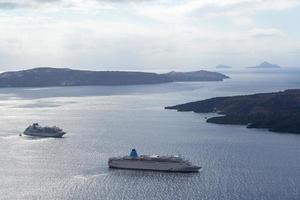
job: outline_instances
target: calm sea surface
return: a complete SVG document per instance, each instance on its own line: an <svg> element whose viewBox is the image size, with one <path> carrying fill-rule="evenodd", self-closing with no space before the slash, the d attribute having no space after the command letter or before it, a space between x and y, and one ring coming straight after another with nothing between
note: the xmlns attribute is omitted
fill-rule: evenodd
<svg viewBox="0 0 300 200"><path fill-rule="evenodd" d="M250 129L240 126L207 124L204 119L211 114L200 114L164 110L164 106L171 105L218 96L277 91L292 88L300 88L300 70L280 70L269 72L257 72L248 70L243 72L235 71L224 71L232 78L223 82L171 83L154 85L99 87L16 88L0 89L0 199L80 199L84 200L95 199L159 199L163 200L192 199L215 200L219 199L242 200L300 200L300 135L271 133L265 130ZM204 169L199 173L193 174L184 174L119 170L111 170L106 166L109 157L127 154L133 147L143 154L176 154L180 153ZM17 136L32 122L38 122L44 125L58 125L68 132L63 139L37 139Z"/></svg>

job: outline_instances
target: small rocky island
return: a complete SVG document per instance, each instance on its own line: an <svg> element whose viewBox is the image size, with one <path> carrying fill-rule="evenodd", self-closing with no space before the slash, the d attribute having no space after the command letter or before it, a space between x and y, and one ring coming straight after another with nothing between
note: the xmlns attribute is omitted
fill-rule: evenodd
<svg viewBox="0 0 300 200"><path fill-rule="evenodd" d="M272 64L265 61L266 62L262 62L262 63L258 65L253 67L249 67L249 68L260 69L278 69L282 68L280 66L276 64Z"/></svg>
<svg viewBox="0 0 300 200"><path fill-rule="evenodd" d="M202 71L186 72L173 72L162 74L143 72L115 71L99 71L77 70L66 68L35 68L33 69L0 73L0 87L39 87L62 86L77 86L100 85L128 85L151 84L155 84L180 81L221 81L229 77L217 72Z"/></svg>
<svg viewBox="0 0 300 200"><path fill-rule="evenodd" d="M218 116L207 119L207 122L219 124L234 124L247 125L248 128L263 128L274 132L291 133L295 133L300 134L300 89L296 89L292 90L287 90L282 92L270 93L265 93L241 96L223 97L218 97L174 106L166 107L164 109L174 109L180 111L192 111L198 113L209 113L214 112L222 115L223 116Z"/></svg>
<svg viewBox="0 0 300 200"><path fill-rule="evenodd" d="M230 69L233 67L226 65L220 64L215 67L218 69Z"/></svg>

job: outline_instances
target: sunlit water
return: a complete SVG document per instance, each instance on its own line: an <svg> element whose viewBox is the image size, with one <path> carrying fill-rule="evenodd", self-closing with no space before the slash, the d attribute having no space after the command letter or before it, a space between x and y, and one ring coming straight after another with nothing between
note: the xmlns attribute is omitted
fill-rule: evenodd
<svg viewBox="0 0 300 200"><path fill-rule="evenodd" d="M207 124L204 119L209 114L197 114L189 112L178 112L164 109L165 106L218 96L276 91L292 88L300 88L299 70L289 72L255 73L227 72L232 78L223 82L189 83L172 83L153 85L110 87L19 88L0 89L0 199L152 199L205 199L267 200L300 199L300 135L271 133L265 130L250 129L240 126ZM107 162L109 157L127 154L133 147L143 154L181 154L203 168L200 173L192 174L149 172L108 169ZM58 125L68 132L63 139L42 139L17 136L32 122L38 122L44 125Z"/></svg>

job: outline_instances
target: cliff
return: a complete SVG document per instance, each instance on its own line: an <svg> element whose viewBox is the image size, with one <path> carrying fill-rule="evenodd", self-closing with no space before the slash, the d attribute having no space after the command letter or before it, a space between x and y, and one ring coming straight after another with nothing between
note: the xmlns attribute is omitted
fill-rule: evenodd
<svg viewBox="0 0 300 200"><path fill-rule="evenodd" d="M35 68L33 69L0 73L0 87L38 87L61 86L75 86L98 85L127 85L150 84L166 83L176 81L219 81L224 79L222 78L229 78L224 75L219 73L203 71L182 73L178 72L162 74L143 72L114 71L98 71L76 70L65 68Z"/></svg>
<svg viewBox="0 0 300 200"><path fill-rule="evenodd" d="M221 124L236 124L247 125L248 128L265 128L271 131L278 132L300 133L300 89L295 90L287 90L282 92L257 94L240 96L226 97L218 97L205 100L167 107L165 109L175 109L179 111L192 111L198 113L207 113L214 112L224 115L210 118L206 122Z"/></svg>

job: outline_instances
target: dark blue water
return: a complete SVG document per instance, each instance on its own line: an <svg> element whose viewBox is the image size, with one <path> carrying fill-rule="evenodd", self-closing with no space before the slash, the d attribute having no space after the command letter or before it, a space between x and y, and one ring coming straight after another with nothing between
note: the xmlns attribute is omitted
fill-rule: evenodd
<svg viewBox="0 0 300 200"><path fill-rule="evenodd" d="M165 84L115 87L76 87L0 89L0 199L170 199L208 199L265 200L300 199L300 135L271 133L265 130L250 129L240 126L207 124L204 119L209 114L182 113L163 109L164 106L218 96L277 91L292 88L300 88L299 70L285 71L260 72L248 70L243 72L237 71L226 71L232 78L223 82L187 83L171 83ZM143 154L176 154L180 153L193 162L204 168L199 174L181 174L118 170L108 170L107 159L112 156L127 154L133 147ZM50 125L58 125L68 132L64 139L35 139L16 136L32 122Z"/></svg>

